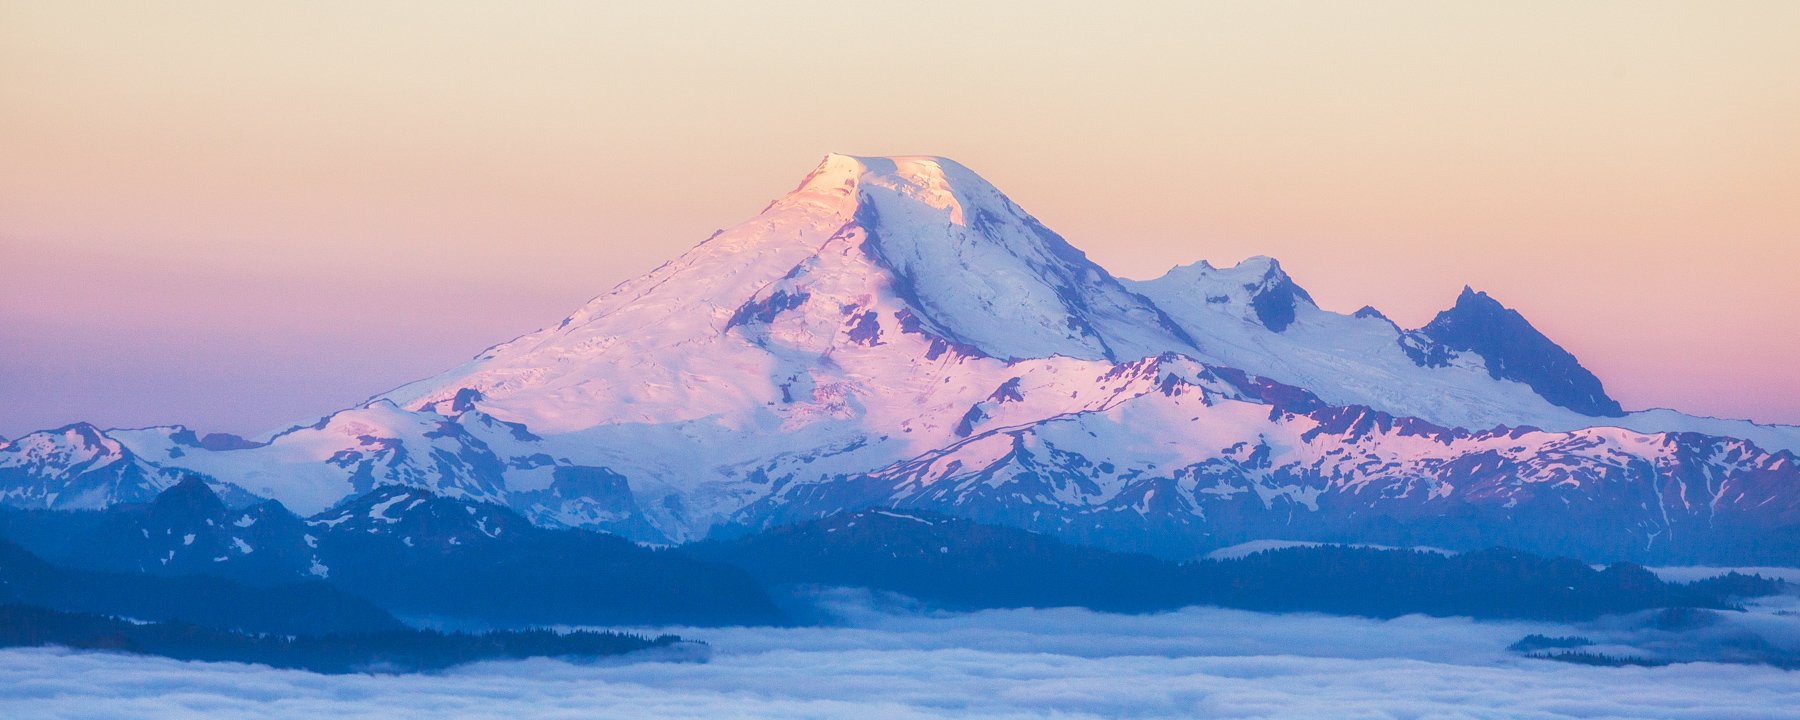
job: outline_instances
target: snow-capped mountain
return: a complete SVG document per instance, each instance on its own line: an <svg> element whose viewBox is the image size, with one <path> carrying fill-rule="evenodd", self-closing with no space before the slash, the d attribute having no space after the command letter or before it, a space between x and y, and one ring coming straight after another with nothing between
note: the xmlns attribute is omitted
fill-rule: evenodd
<svg viewBox="0 0 1800 720"><path fill-rule="evenodd" d="M593 300L559 323L489 349L463 365L258 443L199 441L180 427L111 431L77 443L54 430L0 444L0 487L10 505L58 505L73 486L116 489L78 494L85 506L144 499L187 470L310 514L386 483L426 487L444 496L507 505L535 523L598 528L659 544L871 505L910 505L1112 545L1183 554L1249 539L1389 534L1454 515L1452 545L1567 521L1583 525L1564 551L1616 555L1672 552L1733 531L1770 531L1800 523L1799 428L1697 418L1666 411L1624 414L1592 374L1515 312L1471 290L1426 327L1406 331L1369 307L1347 316L1322 309L1275 261L1258 257L1223 270L1200 262L1146 282L1112 276L968 169L939 157L857 158L835 155L757 216ZM124 462L143 489L86 478Z"/></svg>
<svg viewBox="0 0 1800 720"><path fill-rule="evenodd" d="M1126 284L1167 310L1188 333L1207 340L1198 356L1218 364L1245 369L1312 390L1332 403L1368 405L1449 425L1483 428L1518 423L1568 429L1594 424L1594 416L1620 416L1619 409L1585 367L1518 316L1484 295L1469 291L1433 323L1417 330L1404 330L1370 306L1348 315L1323 310L1273 259L1257 257L1222 270L1203 262L1176 268L1158 279ZM1492 337L1497 345L1476 347L1470 339L1506 320L1517 320ZM1514 356L1541 357L1550 368L1512 367L1504 364ZM1571 377L1586 381L1577 391L1567 387Z"/></svg>
<svg viewBox="0 0 1800 720"><path fill-rule="evenodd" d="M182 479L183 473L177 468L147 462L111 434L84 422L33 433L8 441L0 441L0 501L7 505L45 507L57 509L95 509L119 503L147 502ZM198 445L191 432L178 431L168 434L171 445Z"/></svg>

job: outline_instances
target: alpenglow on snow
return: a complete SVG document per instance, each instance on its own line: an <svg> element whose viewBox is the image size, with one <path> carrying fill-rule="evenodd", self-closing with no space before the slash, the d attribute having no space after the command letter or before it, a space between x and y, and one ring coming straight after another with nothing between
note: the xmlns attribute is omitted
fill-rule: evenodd
<svg viewBox="0 0 1800 720"><path fill-rule="evenodd" d="M829 156L790 193L648 274L621 284L554 325L490 348L460 366L255 443L208 437L177 427L101 431L81 424L0 443L0 501L19 507L86 508L146 500L188 475L201 475L227 498L274 499L305 515L388 483L508 506L538 525L591 527L655 543L679 542L873 506L908 507L1030 529L1088 543L1185 558L1250 539L1343 540L1464 548L1497 544L1590 557L1739 560L1800 528L1800 429L1655 411L1625 413L1589 370L1500 301L1470 289L1427 327L1404 330L1371 307L1347 315L1325 310L1272 258L1252 258L1227 268L1197 262L1144 282L1116 278L969 169L945 158Z"/></svg>

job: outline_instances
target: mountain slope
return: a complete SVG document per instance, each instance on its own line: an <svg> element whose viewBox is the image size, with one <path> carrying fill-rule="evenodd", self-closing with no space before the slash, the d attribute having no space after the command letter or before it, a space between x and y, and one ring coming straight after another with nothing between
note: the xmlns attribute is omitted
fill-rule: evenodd
<svg viewBox="0 0 1800 720"><path fill-rule="evenodd" d="M1191 349L1193 341L1156 309L965 167L943 158L856 158L831 154L797 188L749 221L722 232L673 261L594 300L558 324L488 350L466 365L383 396L413 410L451 399L464 388L480 391L485 404L540 430L557 431L574 419L550 418L553 409L591 419L623 402L604 391L630 391L666 377L700 384L666 389L684 401L655 420L697 417L722 406L712 402L713 376L689 368L680 351L737 356L754 349L802 362L844 344L872 345L909 331L961 352L1005 359L1063 356L1088 359L1133 359L1174 348ZM608 377L609 360L624 361L633 374L624 378ZM744 399L728 393L721 402Z"/></svg>
<svg viewBox="0 0 1800 720"><path fill-rule="evenodd" d="M1126 281L1127 286L1153 300L1193 336L1207 340L1197 357L1308 388L1334 404L1365 405L1442 424L1476 428L1515 423L1569 430L1595 424L1594 416L1620 416L1619 404L1606 395L1597 378L1517 314L1484 295L1466 291L1454 307L1420 330L1405 331L1372 307L1347 315L1322 310L1271 258L1251 258L1231 268L1216 268L1204 263L1176 268L1154 281Z"/></svg>
<svg viewBox="0 0 1800 720"><path fill-rule="evenodd" d="M39 506L63 509L92 509L117 503L146 501L162 489L173 485L181 475L141 461L132 450L109 435L86 423L75 423L61 428L36 432L10 441L0 441L0 497L6 504Z"/></svg>
<svg viewBox="0 0 1800 720"><path fill-rule="evenodd" d="M1516 314L1476 295L1422 330L1403 330L1369 308L1347 316L1324 310L1271 259L1253 259L1227 269L1195 264L1146 283L1117 280L968 169L940 157L856 158L835 155L753 219L718 234L662 267L598 297L557 324L489 349L461 366L256 443L202 441L183 428L29 435L0 445L0 500L21 507L90 507L146 501L186 472L310 515L391 484L419 487L449 499L503 506L539 526L597 528L652 543L687 542L727 526L755 527L873 504L915 504L1114 546L1178 554L1260 537L1410 532L1435 526L1468 544L1527 527L1521 543L1553 542L1556 522L1583 529L1556 551L1613 556L1735 551L1791 522L1800 430L1650 412L1596 419L1617 409L1594 377Z"/></svg>
<svg viewBox="0 0 1800 720"><path fill-rule="evenodd" d="M1478 293L1466 286L1452 308L1440 313L1419 332L1453 350L1473 352L1483 358L1491 377L1524 383L1550 402L1588 415L1613 416L1622 414L1619 403L1607 396L1599 379L1580 365L1572 355L1540 333L1516 311L1506 308L1485 293Z"/></svg>
<svg viewBox="0 0 1800 720"><path fill-rule="evenodd" d="M311 520L335 584L404 615L471 620L504 627L555 624L651 625L677 623L695 625L779 623L781 615L755 583L735 570L636 545L624 539L583 530L553 530L537 527L504 507L441 498L415 488L388 486L347 502Z"/></svg>
<svg viewBox="0 0 1800 720"><path fill-rule="evenodd" d="M1039 531L1082 542L1177 557L1262 537L1433 546L1464 550L1504 544L1536 552L1604 559L1719 560L1733 555L1711 540L1729 534L1786 533L1800 527L1800 469L1792 452L1767 452L1745 441L1686 433L1640 434L1608 427L1553 433L1524 427L1469 432L1359 407L1329 406L1303 390L1170 355L1120 367L1102 381L1119 383L1104 405L1041 418L999 416L958 443L877 470L815 482L777 481L767 500L747 508L738 519L749 525L802 520L869 505L924 509ZM1796 547L1771 541L1739 555L1781 564ZM1027 378L1014 404L1027 405L1042 391Z"/></svg>
<svg viewBox="0 0 1800 720"><path fill-rule="evenodd" d="M1579 619L1656 607L1728 607L1724 587L1669 585L1641 567L1621 563L1601 571L1575 560L1540 557L1499 548L1460 554L1333 546L1289 548L1255 553L1242 558L1175 563L1144 556L1066 544L1040 534L916 510L869 509L776 528L756 535L687 545L682 552L739 566L769 585L862 587L905 594L933 606L962 610L1008 607L1079 606L1114 612L1148 612L1201 604L1280 612L1305 611L1388 617L1412 614ZM1741 582L1766 592L1780 585L1741 577Z"/></svg>
<svg viewBox="0 0 1800 720"><path fill-rule="evenodd" d="M108 573L54 566L11 542L0 540L0 604L27 604L74 612L95 613L141 621L168 621L255 633L298 634L361 633L400 630L402 623L367 601L350 595L321 582L298 582L268 587L251 586L218 577L202 576L163 577L138 573Z"/></svg>
<svg viewBox="0 0 1800 720"><path fill-rule="evenodd" d="M79 512L0 509L0 536L79 574L103 573L149 587L226 588L212 594L227 597L242 582L254 591L305 584L309 596L328 590L363 597L396 614L494 626L557 624L673 624L706 625L779 622L783 617L758 586L743 573L587 530L542 528L504 507L440 496L406 485L383 485L303 521L272 503L239 510L228 509L204 484L191 479L163 492L150 503ZM109 612L110 605L83 604L73 590L13 598L66 610ZM122 600L100 583L88 582L86 595L96 602ZM168 598L171 593L132 592L122 598ZM295 616L295 609L284 604L274 617ZM0 590L20 585L0 575ZM70 586L58 580L51 589Z"/></svg>

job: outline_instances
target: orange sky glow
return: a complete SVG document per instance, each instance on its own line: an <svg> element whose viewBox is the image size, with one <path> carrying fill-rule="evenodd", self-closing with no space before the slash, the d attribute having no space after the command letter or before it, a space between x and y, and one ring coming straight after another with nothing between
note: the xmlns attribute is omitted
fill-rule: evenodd
<svg viewBox="0 0 1800 720"><path fill-rule="evenodd" d="M1800 7L1793 3L644 3L105 3L0 1L0 436L84 419L112 427L178 422L202 429L258 433L317 416L454 364L488 345L553 322L587 299L745 218L791 187L827 153L948 155L971 167L1117 275L1144 279L1180 263L1273 255L1329 310L1374 305L1407 327L1423 324L1467 283L1516 308L1588 364L1624 404L1796 424L1800 418Z"/></svg>

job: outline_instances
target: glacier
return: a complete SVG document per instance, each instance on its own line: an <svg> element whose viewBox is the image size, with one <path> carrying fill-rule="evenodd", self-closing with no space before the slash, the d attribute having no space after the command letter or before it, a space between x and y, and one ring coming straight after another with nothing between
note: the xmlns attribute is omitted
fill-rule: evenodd
<svg viewBox="0 0 1800 720"><path fill-rule="evenodd" d="M0 442L0 503L75 510L143 500L195 473L229 497L272 498L305 515L384 484L415 486L446 496L506 504L540 525L598 528L650 543L676 543L865 507L914 507L1027 528L1098 545L1187 557L1254 539L1329 540L1458 547L1507 542L1537 550L1606 558L1728 558L1771 537L1800 537L1800 428L1691 416L1668 410L1624 412L1580 363L1495 298L1470 290L1426 328L1403 329L1370 307L1347 315L1323 309L1271 258L1252 258L1227 269L1198 262L1145 282L1115 277L969 169L946 158L829 156L790 193L648 274L622 283L555 324L490 348L461 365L255 442L204 442L182 427L104 430L80 424Z"/></svg>

